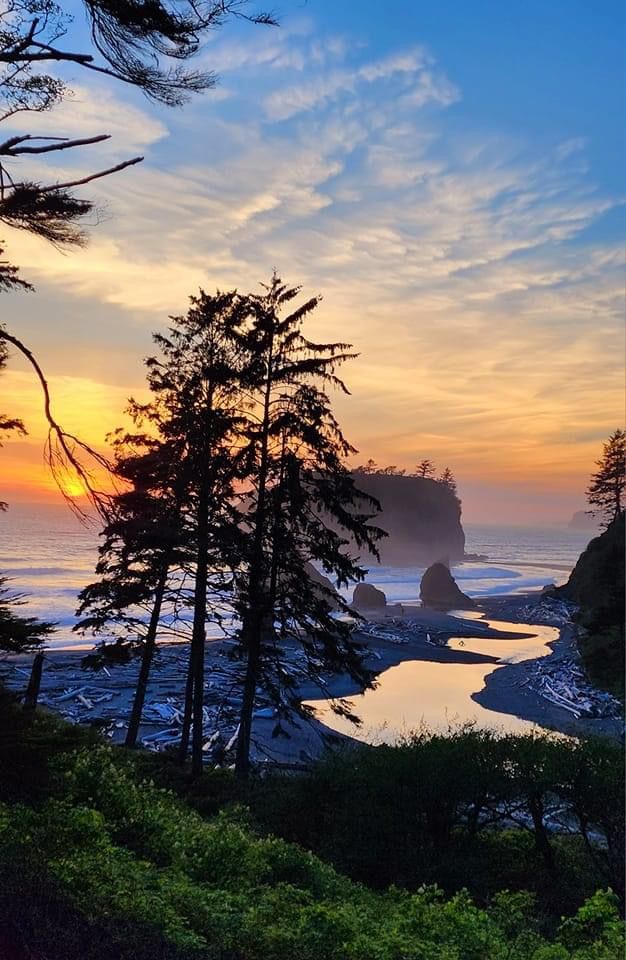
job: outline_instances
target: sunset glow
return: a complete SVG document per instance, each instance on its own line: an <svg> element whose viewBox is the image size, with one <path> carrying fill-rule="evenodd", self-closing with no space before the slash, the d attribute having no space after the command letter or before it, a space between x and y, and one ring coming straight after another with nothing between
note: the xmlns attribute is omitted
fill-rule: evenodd
<svg viewBox="0 0 626 960"><path fill-rule="evenodd" d="M178 112L152 106L136 93L80 76L74 100L39 118L40 131L62 127L66 135L112 133L100 152L112 164L134 152L146 153L145 163L89 187L105 214L84 250L64 255L27 233L4 230L7 252L38 291L3 296L4 310L20 317L20 330L49 371L56 413L66 427L102 450L106 433L121 423L127 396L143 390L142 359L152 351L151 332L166 327L168 314L182 313L196 288L254 290L276 267L285 279L325 298L307 333L313 338L351 341L361 356L344 371L353 395L336 399L339 418L360 456L409 469L424 455L454 470L468 520L562 521L584 506L584 489L602 440L623 419L623 256L617 226L624 205L613 159L620 157L616 123L601 129L600 111L565 108L547 123L534 91L532 114L516 89L509 114L501 109L501 94L486 81L502 67L492 46L480 81L473 69L474 58L447 35L446 17L404 15L380 32L370 9L356 36L341 10L319 5L282 11L280 27L257 34L242 27L220 35L211 46L209 63L223 78L218 90ZM28 438L12 438L4 452L3 479L11 497L45 499L55 495L40 454L45 433L38 390L25 365L15 358L0 387L29 429ZM587 30L571 40L577 53L554 74L547 61L542 68L548 96L560 103L575 83ZM505 17L495 25L503 48L516 40ZM607 58L585 40L584 55L597 71ZM546 12L548 35L557 43L556 23Z"/></svg>

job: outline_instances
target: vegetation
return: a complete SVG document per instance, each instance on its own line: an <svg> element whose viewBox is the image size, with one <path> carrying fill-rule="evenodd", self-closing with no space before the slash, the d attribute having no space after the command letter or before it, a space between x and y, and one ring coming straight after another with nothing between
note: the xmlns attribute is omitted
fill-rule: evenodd
<svg viewBox="0 0 626 960"><path fill-rule="evenodd" d="M625 537L625 519L623 511L601 535L592 540L580 557L567 583L554 592L575 602L580 607L575 617L579 625L578 636L579 649L588 674L596 684L624 698L625 635L624 631Z"/></svg>
<svg viewBox="0 0 626 960"><path fill-rule="evenodd" d="M306 849L252 829L249 813L237 806L202 816L142 772L150 759L112 747L81 745L75 741L88 735L43 717L13 725L10 753L18 746L23 765L37 772L36 789L31 775L9 783L1 777L0 824L0 933L27 952L55 960L131 960L201 960L320 960L418 960L618 960L624 945L615 896L609 891L594 893L566 919L545 916L532 894L514 890L486 895L479 905L462 889L448 897L438 886L413 882L383 890L387 877L376 878L376 889L350 880ZM322 789L333 789L339 816L333 835L336 840L347 828L356 841L359 829L347 822L347 783L354 783L354 810L362 828L386 809L386 817L376 820L376 830L396 830L396 842L379 862L387 873L399 852L400 819L410 808L411 783L379 779L380 772L408 770L409 752L415 759L427 740L398 752L364 751L350 761L328 761L308 778L286 777L257 787L271 792L275 803L284 789L282 810L294 824L293 800L304 801L301 821L324 800L317 821L326 816L330 805ZM419 814L407 822L404 846L419 844ZM532 863L532 857L522 843L509 851L510 861ZM383 794L385 787L400 803L393 827ZM47 738L46 763L38 766L37 742ZM196 799L202 787L216 793L210 777L194 784ZM591 769L590 784L597 786L597 766ZM376 804L371 812L361 805L370 799ZM360 857L365 838L354 848ZM0 749L3 775L7 758ZM556 873L554 887L564 878ZM367 838L378 847L378 836Z"/></svg>
<svg viewBox="0 0 626 960"><path fill-rule="evenodd" d="M600 519L605 527L620 517L624 511L624 493L626 489L626 432L619 429L612 433L608 440L603 446L603 454L596 464L598 469L592 476L587 492L587 498L591 508L591 513Z"/></svg>
<svg viewBox="0 0 626 960"><path fill-rule="evenodd" d="M228 611L240 622L233 655L242 661L242 696L236 764L240 777L248 772L252 715L259 686L264 689L278 711L278 721L307 712L295 694L296 679L284 656L285 644L300 649L307 677L343 671L365 687L373 682L348 622L331 616L337 609L348 612L347 604L334 586L324 586L311 577L310 564L315 561L341 586L363 578L364 571L346 547L349 542L374 554L382 532L369 522L379 507L373 497L360 493L344 461L352 450L334 417L327 389L347 390L336 371L351 355L347 343L315 344L303 336L302 323L319 302L315 297L293 307L300 288L288 288L276 275L261 295L232 292L195 297L186 316L175 318L168 334L154 337L160 353L147 361L151 402L130 405L135 431L116 434L116 476L132 486L111 498L98 567L100 579L82 591L79 630L140 632L142 663L127 741L129 747L135 743L155 642L163 620L181 619L186 608L191 622L190 661L180 758L185 758L191 729L193 774L202 772L205 640L207 621L221 622ZM147 628L141 622L147 606L149 613Z"/></svg>

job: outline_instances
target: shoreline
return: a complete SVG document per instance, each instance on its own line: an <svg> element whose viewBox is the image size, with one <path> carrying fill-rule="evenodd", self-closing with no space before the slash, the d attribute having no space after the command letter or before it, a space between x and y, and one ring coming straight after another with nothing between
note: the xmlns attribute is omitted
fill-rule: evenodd
<svg viewBox="0 0 626 960"><path fill-rule="evenodd" d="M356 634L365 647L365 664L379 676L391 667L407 661L491 665L495 668L485 676L483 688L470 697L484 709L523 718L541 727L566 735L598 735L620 738L623 734L623 720L617 717L575 717L571 712L541 696L533 680L539 664L550 667L573 664L577 659L574 624L542 607L540 592L479 598L474 612L482 615L480 619L463 618L462 610L454 616L421 606L393 606L367 620ZM123 742L138 666L137 662L96 672L79 666L85 650L47 650L39 703L73 721L100 726L112 742ZM279 722L267 697L258 696L253 725L253 758L256 762L290 765L312 762L328 744L362 741L336 732L317 719ZM149 749L161 749L177 741L187 656L187 645L163 644L159 649L148 692L139 740ZM223 758L226 763L237 726L238 690L237 663L228 657L229 642L214 639L206 644L205 730L207 759ZM559 635L547 645L552 651L545 656L501 665L497 656L450 648L447 644L452 637L513 640L537 636L527 630L504 631L488 627L489 620L557 627ZM321 685L304 677L297 694L302 701L349 698L363 692L347 675L326 676ZM22 656L0 662L0 675L9 689L25 689L32 657ZM286 650L285 656L294 670L303 669L296 646Z"/></svg>

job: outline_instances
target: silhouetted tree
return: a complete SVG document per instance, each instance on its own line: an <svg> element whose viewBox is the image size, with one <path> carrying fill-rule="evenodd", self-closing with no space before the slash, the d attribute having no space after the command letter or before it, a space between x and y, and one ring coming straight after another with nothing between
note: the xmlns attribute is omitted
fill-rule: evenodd
<svg viewBox="0 0 626 960"><path fill-rule="evenodd" d="M430 459L424 459L419 462L416 468L414 476L425 478L433 478L435 471L435 465Z"/></svg>
<svg viewBox="0 0 626 960"><path fill-rule="evenodd" d="M605 527L620 515L624 508L623 504L624 494L626 487L626 432L619 429L611 434L608 440L603 446L603 455L596 463L599 469L591 476L591 481L587 491L587 499L591 507L590 513L600 518Z"/></svg>
<svg viewBox="0 0 626 960"><path fill-rule="evenodd" d="M380 469L376 472L382 475L391 476L404 476L406 472L404 469L401 469L394 465L391 465Z"/></svg>
<svg viewBox="0 0 626 960"><path fill-rule="evenodd" d="M440 483L446 487L456 496L457 492L457 486L455 477L449 467L445 467L441 475L437 478L439 483Z"/></svg>
<svg viewBox="0 0 626 960"><path fill-rule="evenodd" d="M370 458L366 462L365 464L359 465L354 468L352 472L355 474L363 474L370 475L379 472L378 464L374 460Z"/></svg>
<svg viewBox="0 0 626 960"><path fill-rule="evenodd" d="M0 653L5 654L30 653L42 646L50 635L54 632L55 627L53 623L39 620L33 617L23 617L14 612L15 607L21 606L25 600L24 594L14 592L6 585L11 581L6 577L0 575Z"/></svg>
<svg viewBox="0 0 626 960"><path fill-rule="evenodd" d="M150 99L171 106L181 105L192 94L214 87L217 78L212 71L189 69L187 65L201 47L204 38L231 18L242 18L255 23L275 23L267 13L247 14L245 0L178 0L155 0L139 3L133 0L82 0L91 39L91 49L68 49L64 41L73 19L68 9L51 0L8 0L0 12L0 124L23 112L39 113L50 110L70 93L66 85L58 76L46 72L51 64L64 63L118 80L140 89ZM75 197L73 189L142 161L139 156L83 177L45 184L35 181L27 175L17 178L2 158L14 160L102 143L109 135L74 139L17 133L0 144L0 221L33 232L58 245L79 244L86 238L75 222L94 209L91 201Z"/></svg>
<svg viewBox="0 0 626 960"><path fill-rule="evenodd" d="M157 437L145 433L131 434L118 431L115 438L115 476L126 484L126 488L110 499L109 518L103 530L96 571L99 579L81 590L77 615L83 617L73 629L82 632L117 634L115 643L103 643L96 653L85 658L84 665L97 668L108 662L126 662L137 653L141 654L140 668L125 742L130 748L136 744L163 607L169 591L180 590L180 568L189 557L189 551L185 549L185 530L181 509L183 478L179 472L179 451L174 444L161 443ZM141 407L131 402L130 412L138 423L142 420Z"/></svg>
<svg viewBox="0 0 626 960"><path fill-rule="evenodd" d="M348 392L334 371L353 355L347 343L317 344L306 339L301 332L302 323L320 302L315 296L283 316L283 312L299 293L299 288L288 288L275 274L263 295L251 297L254 318L245 342L252 362L248 384L256 402L251 412L243 454L249 486L244 524L247 529L245 553L236 580L236 606L241 619L240 639L246 662L235 771L243 778L248 772L253 708L258 685L270 692L278 708L280 717L301 709L292 689L294 681L281 659L282 644L295 644L303 651L312 676L324 670L344 670L367 687L373 679L362 663L360 646L353 640L348 624L331 616L333 608L348 609L335 590L329 593L312 579L307 568L313 560L342 585L364 578L364 572L348 551L349 538L376 555L376 541L382 532L367 523L379 506L374 500L359 493L343 460L355 451L344 438L333 415L325 388L333 386Z"/></svg>

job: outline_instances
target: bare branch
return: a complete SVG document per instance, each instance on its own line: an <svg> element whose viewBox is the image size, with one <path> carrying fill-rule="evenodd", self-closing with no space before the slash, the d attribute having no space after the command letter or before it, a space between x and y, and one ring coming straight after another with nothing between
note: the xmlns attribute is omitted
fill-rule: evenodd
<svg viewBox="0 0 626 960"><path fill-rule="evenodd" d="M0 155L15 156L23 154L39 154L68 149L75 147L99 143L111 139L111 135L102 134L93 137L72 140L61 137L47 137L28 134L23 136L11 138L0 145ZM24 141L40 140L59 141L36 147L20 146Z"/></svg>
<svg viewBox="0 0 626 960"><path fill-rule="evenodd" d="M13 345L31 364L39 381L44 396L44 414L49 428L45 451L45 456L59 490L75 514L83 521L90 521L90 517L68 493L63 482L68 473L77 476L91 505L102 518L107 519L110 499L110 495L98 489L95 485L91 471L79 458L79 453L86 455L98 467L105 470L109 476L113 475L112 465L104 456L74 435L64 430L52 414L50 392L47 380L38 362L30 349L20 339L0 328L0 339Z"/></svg>

